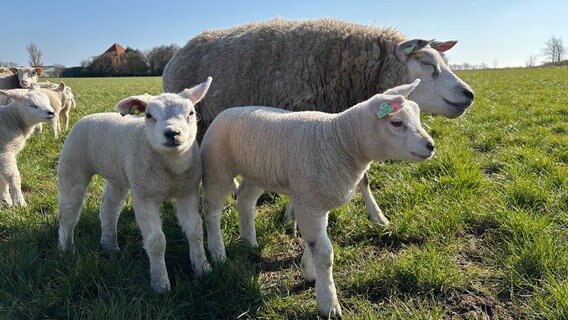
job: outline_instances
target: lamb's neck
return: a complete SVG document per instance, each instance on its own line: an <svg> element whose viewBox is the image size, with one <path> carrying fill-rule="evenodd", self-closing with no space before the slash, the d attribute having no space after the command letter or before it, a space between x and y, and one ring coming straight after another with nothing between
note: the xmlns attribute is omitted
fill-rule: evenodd
<svg viewBox="0 0 568 320"><path fill-rule="evenodd" d="M17 105L16 102L13 102L5 107L7 111L9 116L12 120L12 122L18 130L22 133L25 138L30 136L36 124L28 124L22 117L18 109L21 107Z"/></svg>
<svg viewBox="0 0 568 320"><path fill-rule="evenodd" d="M358 131L361 129L357 126L361 122L356 112L350 112L347 110L337 115L333 120L329 122L328 131L329 136L334 138L328 140L335 145L335 149L339 156L340 161L342 161L341 165L347 168L357 176L361 175L367 170L371 163L371 160L366 158L361 151Z"/></svg>

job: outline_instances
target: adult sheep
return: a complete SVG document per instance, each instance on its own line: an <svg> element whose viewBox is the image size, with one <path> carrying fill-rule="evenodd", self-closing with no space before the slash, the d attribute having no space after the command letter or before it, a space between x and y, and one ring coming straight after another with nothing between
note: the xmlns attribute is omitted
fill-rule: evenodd
<svg viewBox="0 0 568 320"><path fill-rule="evenodd" d="M0 79L0 89L9 89L22 88L26 89L30 88L31 83L38 83L38 75L43 71L43 67L36 67L18 68L12 67L8 69L14 74Z"/></svg>
<svg viewBox="0 0 568 320"><path fill-rule="evenodd" d="M265 22L248 24L224 30L206 31L192 39L172 57L164 69L163 83L165 92L177 92L209 74L218 80L211 88L209 95L196 110L201 114L200 129L201 136L215 117L225 109L236 106L249 105L267 105L293 111L315 110L335 113L393 87L421 79L420 85L410 94L409 99L416 102L423 111L442 115L452 119L460 116L473 102L473 90L450 70L442 53L453 47L458 41L439 42L416 39L408 40L395 29L358 25L331 19L296 21L276 19ZM371 220L384 224L389 224L373 198L366 174L359 184L366 206L367 215Z"/></svg>

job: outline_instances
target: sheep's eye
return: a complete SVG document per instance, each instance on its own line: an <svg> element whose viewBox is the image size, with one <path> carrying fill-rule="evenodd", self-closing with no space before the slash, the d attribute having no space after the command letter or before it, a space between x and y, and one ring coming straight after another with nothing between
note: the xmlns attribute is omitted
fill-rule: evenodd
<svg viewBox="0 0 568 320"><path fill-rule="evenodd" d="M395 120L391 121L391 124L395 127L399 127L403 125L403 122L400 120Z"/></svg>
<svg viewBox="0 0 568 320"><path fill-rule="evenodd" d="M430 66L434 67L434 63L430 61L424 60L419 61L424 65Z"/></svg>
<svg viewBox="0 0 568 320"><path fill-rule="evenodd" d="M194 115L195 112L194 111L190 111L189 115L191 116Z"/></svg>
<svg viewBox="0 0 568 320"><path fill-rule="evenodd" d="M149 119L153 119L152 115L148 113L146 113L146 118Z"/></svg>
<svg viewBox="0 0 568 320"><path fill-rule="evenodd" d="M38 108L38 106L33 104L30 104L29 107L36 109Z"/></svg>

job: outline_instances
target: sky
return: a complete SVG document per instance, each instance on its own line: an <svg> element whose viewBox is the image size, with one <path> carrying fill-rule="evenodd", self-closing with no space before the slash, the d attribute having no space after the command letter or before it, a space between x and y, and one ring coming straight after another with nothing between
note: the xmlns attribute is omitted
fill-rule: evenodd
<svg viewBox="0 0 568 320"><path fill-rule="evenodd" d="M467 63L503 67L523 66L530 55L540 54L545 42L553 36L562 38L568 47L568 1L562 0L431 0L427 1L409 0L402 1L358 0L292 0L284 1L268 0L230 1L226 0L204 1L97 0L55 1L28 0L24 1L9 1L3 7L4 30L0 44L0 61L28 65L27 45L34 42L42 52L44 65L60 64L70 67L79 65L81 60L101 54L115 43L141 50L147 50L160 45L176 44L182 46L201 31L225 28L254 21L282 18L295 20L329 17L356 23L381 27L395 27L409 38L445 40L459 40L458 44L446 53L451 64Z"/></svg>

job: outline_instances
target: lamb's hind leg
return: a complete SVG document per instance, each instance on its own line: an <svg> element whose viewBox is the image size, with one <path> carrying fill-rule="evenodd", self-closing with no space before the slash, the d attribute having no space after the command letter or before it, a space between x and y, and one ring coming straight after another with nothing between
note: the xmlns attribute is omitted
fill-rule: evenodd
<svg viewBox="0 0 568 320"><path fill-rule="evenodd" d="M0 176L8 185L11 200L15 206L26 206L23 194L21 190L21 177L18 169L15 155L11 154L0 155Z"/></svg>
<svg viewBox="0 0 568 320"><path fill-rule="evenodd" d="M217 177L212 177L204 171L203 180L203 188L204 192L203 205L204 206L207 229L208 250L213 261L216 262L224 261L226 258L225 246L223 241L221 229L221 217L226 196L231 191L232 185L232 178L224 179Z"/></svg>
<svg viewBox="0 0 568 320"><path fill-rule="evenodd" d="M202 220L199 214L198 208L199 194L199 185L197 184L191 188L196 191L190 193L187 197L177 198L177 215L178 221L185 233L189 243L190 248L189 252L193 270L198 277L210 272L211 268L207 260L204 248Z"/></svg>
<svg viewBox="0 0 568 320"><path fill-rule="evenodd" d="M101 229L101 237L100 244L103 249L109 251L118 251L119 249L117 238L117 225L119 216L124 205L125 199L128 192L128 187L120 186L112 183L106 180L100 211Z"/></svg>
<svg viewBox="0 0 568 320"><path fill-rule="evenodd" d="M59 201L59 246L62 251L72 250L74 245L74 229L80 217L81 208L86 189L90 180L91 175L87 174L82 174L80 169L75 172L70 172L60 173L58 176L59 180L58 185Z"/></svg>
<svg viewBox="0 0 568 320"><path fill-rule="evenodd" d="M12 207L12 202L11 197L9 191L9 186L7 182L0 175L0 208L4 205L8 207Z"/></svg>
<svg viewBox="0 0 568 320"><path fill-rule="evenodd" d="M150 265L151 285L154 290L159 293L163 293L170 290L170 284L166 267L165 262L166 239L161 227L161 222L159 214L160 204L137 195L134 189L133 196L133 204L137 223L140 227L144 243L144 247L149 258Z"/></svg>
<svg viewBox="0 0 568 320"><path fill-rule="evenodd" d="M256 232L254 222L255 209L257 201L264 191L264 189L252 184L245 179L244 178L239 187L237 195L237 204L240 222L239 226L240 234L240 238L248 241L250 245L255 247L258 246L256 238Z"/></svg>
<svg viewBox="0 0 568 320"><path fill-rule="evenodd" d="M366 212L368 219L379 224L384 225L388 225L390 224L387 218L383 215L382 211L376 202L372 194L369 186L368 177L368 172L365 172L363 178L359 181L358 186L362 194L363 199L365 203Z"/></svg>

